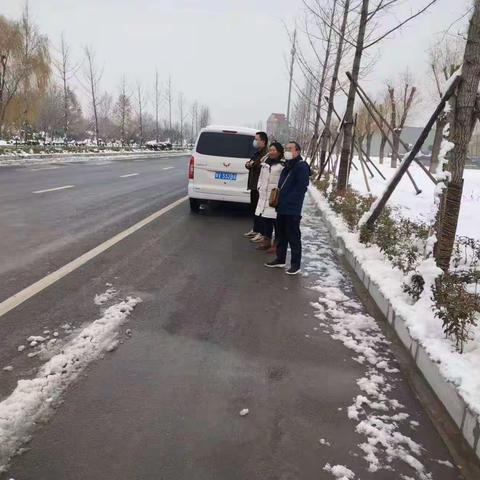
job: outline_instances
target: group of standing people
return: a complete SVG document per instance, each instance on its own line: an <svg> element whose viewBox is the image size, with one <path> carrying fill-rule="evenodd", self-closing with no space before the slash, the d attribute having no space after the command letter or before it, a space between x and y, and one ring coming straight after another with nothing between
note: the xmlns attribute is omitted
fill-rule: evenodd
<svg viewBox="0 0 480 480"><path fill-rule="evenodd" d="M249 170L248 183L252 210L254 217L252 229L244 235L252 242L258 244L257 248L276 255L275 259L264 264L270 268L283 268L286 264L287 250L289 245L291 250L291 265L286 274L293 275L300 273L302 252L300 224L302 208L310 177L310 166L301 158L301 147L296 141L290 141L283 147L281 143L275 141L268 144L268 135L264 132L257 132L254 142L255 153L245 166Z"/></svg>

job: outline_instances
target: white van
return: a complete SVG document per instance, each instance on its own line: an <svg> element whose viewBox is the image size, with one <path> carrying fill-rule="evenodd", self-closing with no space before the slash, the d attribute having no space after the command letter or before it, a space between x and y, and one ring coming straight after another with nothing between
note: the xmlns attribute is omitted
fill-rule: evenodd
<svg viewBox="0 0 480 480"><path fill-rule="evenodd" d="M253 141L257 130L241 127L207 126L200 131L189 165L189 177L188 194L192 211L197 212L201 204L209 200L243 203L250 203L250 196L247 188L248 172L244 164L250 159L254 152Z"/></svg>

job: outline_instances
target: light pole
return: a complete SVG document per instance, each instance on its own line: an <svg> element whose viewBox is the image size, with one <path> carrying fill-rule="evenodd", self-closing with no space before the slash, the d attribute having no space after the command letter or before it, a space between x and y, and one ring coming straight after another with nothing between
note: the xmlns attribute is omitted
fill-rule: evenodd
<svg viewBox="0 0 480 480"><path fill-rule="evenodd" d="M296 51L296 33L297 35L296 28L294 30L292 46L291 51L290 74L289 83L288 97L287 108L287 113L286 117L287 121L287 133L289 136L290 128L290 114L291 100L291 96L293 77L294 66Z"/></svg>

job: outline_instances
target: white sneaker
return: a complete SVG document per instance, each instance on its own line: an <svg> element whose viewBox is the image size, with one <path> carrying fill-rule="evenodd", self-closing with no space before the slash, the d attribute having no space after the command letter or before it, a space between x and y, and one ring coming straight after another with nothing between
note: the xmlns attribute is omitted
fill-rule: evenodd
<svg viewBox="0 0 480 480"><path fill-rule="evenodd" d="M250 230L250 231L244 234L243 236L247 238L251 238L257 235L258 235L258 233L252 230Z"/></svg>
<svg viewBox="0 0 480 480"><path fill-rule="evenodd" d="M301 273L301 269L299 268L292 267L286 271L286 274L289 275L296 275Z"/></svg>
<svg viewBox="0 0 480 480"><path fill-rule="evenodd" d="M250 239L252 240L249 240L254 243L258 243L262 242L264 237L262 236L264 235L258 234L254 237Z"/></svg>

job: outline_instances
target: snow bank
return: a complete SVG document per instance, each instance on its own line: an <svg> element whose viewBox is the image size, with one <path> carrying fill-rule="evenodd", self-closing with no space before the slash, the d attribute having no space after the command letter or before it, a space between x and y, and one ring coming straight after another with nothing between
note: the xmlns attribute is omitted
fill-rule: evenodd
<svg viewBox="0 0 480 480"><path fill-rule="evenodd" d="M188 151L183 152L161 151L153 151L125 152L119 153L102 151L97 153L78 153L74 152L62 154L24 154L16 156L4 156L0 155L0 167L11 166L27 166L55 164L66 164L74 162L78 162L101 159L106 161L121 160L138 157L145 157L145 158L162 156L163 157L171 157L188 155Z"/></svg>
<svg viewBox="0 0 480 480"><path fill-rule="evenodd" d="M418 186L422 191L419 195L415 195L415 191L412 184L405 174L389 201L387 205L396 207L401 215L408 218L429 222L432 220L437 208L434 203L436 186L432 182L417 164L413 163L409 170ZM480 222L478 222L478 213L480 209L480 170L472 169L466 169L464 175L465 180L457 235L471 237L480 240ZM378 158L371 158L386 178L384 181L372 167L371 169L375 175L373 179L369 177L368 179L372 195L378 197L384 190L388 181L396 170L389 166L389 159L385 159L386 163L382 165L378 163ZM350 173L350 183L353 189L365 195L368 193L361 170L352 169ZM445 141L442 146L444 150L443 155L451 146Z"/></svg>
<svg viewBox="0 0 480 480"><path fill-rule="evenodd" d="M343 239L347 249L352 252L372 281L378 285L381 293L391 304L394 309L404 318L411 337L420 343L433 361L438 363L439 369L444 378L455 385L459 393L469 407L476 415L480 417L480 378L478 374L480 367L480 325L471 332L474 339L467 344L463 355L457 352L452 341L444 336L441 321L434 317L429 284L438 273L438 269L432 259L422 262L422 273L426 281L424 293L419 301L415 303L402 290L403 275L399 270L395 270L376 246L367 247L359 242L357 233L350 232L341 218L331 209L323 195L316 188L310 187L310 193L323 215L333 227L336 235ZM474 225L463 225L463 229L477 232L477 238L480 238L480 223L477 219ZM407 207L405 201L402 207L405 212L418 215L419 212ZM416 200L411 200L411 206L421 204ZM480 171L470 171L476 175L480 180ZM400 199L404 197L400 191Z"/></svg>
<svg viewBox="0 0 480 480"><path fill-rule="evenodd" d="M86 327L57 354L42 366L35 378L26 380L19 380L16 388L11 395L0 403L0 473L6 471L11 458L30 437L37 423L45 421L49 418L68 386L74 382L89 363L97 359L115 340L118 328L126 319L141 299L132 296L106 309L102 317L96 320Z"/></svg>

